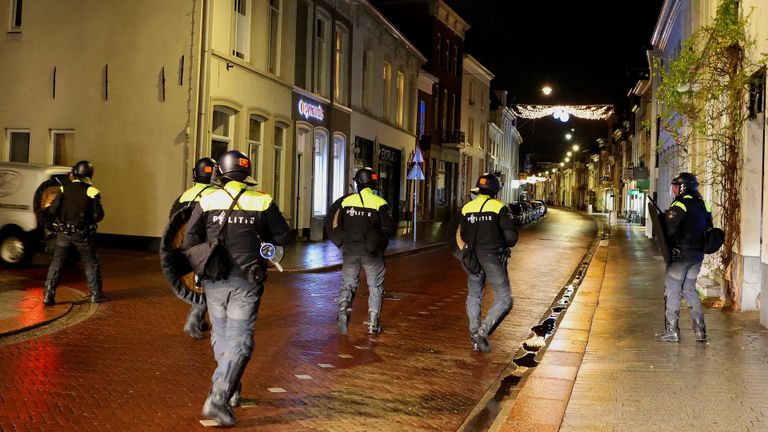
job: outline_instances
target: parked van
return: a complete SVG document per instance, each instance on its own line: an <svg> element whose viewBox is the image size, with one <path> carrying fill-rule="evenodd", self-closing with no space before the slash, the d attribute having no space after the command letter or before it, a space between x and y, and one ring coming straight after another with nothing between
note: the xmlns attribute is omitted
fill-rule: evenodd
<svg viewBox="0 0 768 432"><path fill-rule="evenodd" d="M8 162L0 162L0 262L10 267L20 267L29 263L39 242L44 240L44 228L36 212L50 204L61 185L69 181L68 175L71 167Z"/></svg>

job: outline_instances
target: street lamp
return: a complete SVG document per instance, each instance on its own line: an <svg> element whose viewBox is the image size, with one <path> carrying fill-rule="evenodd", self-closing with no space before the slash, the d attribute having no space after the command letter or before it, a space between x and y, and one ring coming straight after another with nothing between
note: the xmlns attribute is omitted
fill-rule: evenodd
<svg viewBox="0 0 768 432"><path fill-rule="evenodd" d="M560 165L562 167L564 167L565 163L564 165L564 162L561 162Z"/></svg>
<svg viewBox="0 0 768 432"><path fill-rule="evenodd" d="M568 151L567 154L568 157L572 156L573 153L570 151Z"/></svg>
<svg viewBox="0 0 768 432"><path fill-rule="evenodd" d="M566 161L566 163L570 161L570 157L566 157L564 160L565 163Z"/></svg>
<svg viewBox="0 0 768 432"><path fill-rule="evenodd" d="M578 146L580 145L574 144L572 147L573 151L578 151L580 147Z"/></svg>
<svg viewBox="0 0 768 432"><path fill-rule="evenodd" d="M567 133L566 132L565 137L566 140L570 140L572 138L572 134L571 133Z"/></svg>
<svg viewBox="0 0 768 432"><path fill-rule="evenodd" d="M542 90L542 92L545 96L549 96L552 92L553 91L552 87L548 85L544 85L541 90Z"/></svg>

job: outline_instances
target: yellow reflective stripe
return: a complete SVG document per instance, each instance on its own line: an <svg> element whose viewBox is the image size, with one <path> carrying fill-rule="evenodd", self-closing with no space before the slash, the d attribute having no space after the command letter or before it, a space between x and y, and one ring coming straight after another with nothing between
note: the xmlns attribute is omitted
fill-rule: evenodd
<svg viewBox="0 0 768 432"><path fill-rule="evenodd" d="M87 190L87 195L92 199L96 197L100 192L98 189L92 186L90 186Z"/></svg>
<svg viewBox="0 0 768 432"><path fill-rule="evenodd" d="M482 207L483 212L499 213L501 209L505 206L502 202L496 199L492 199L485 195L480 194L476 199L471 201L465 205L462 209L462 214L465 215L469 213L478 213Z"/></svg>
<svg viewBox="0 0 768 432"><path fill-rule="evenodd" d="M60 186L60 190L63 194L64 191L64 187L62 186Z"/></svg>
<svg viewBox="0 0 768 432"><path fill-rule="evenodd" d="M217 189L214 187L209 187L209 185L200 183L195 183L193 186L183 193L179 199L179 202L189 202L194 200L198 200L203 197L215 191ZM198 194L200 195L198 198Z"/></svg>
<svg viewBox="0 0 768 432"><path fill-rule="evenodd" d="M675 206L680 208L684 211L687 212L687 207L683 203L678 201L674 201L671 205L671 207L675 207Z"/></svg>
<svg viewBox="0 0 768 432"><path fill-rule="evenodd" d="M689 195L684 195L683 198L686 199L694 199L693 196Z"/></svg>
<svg viewBox="0 0 768 432"><path fill-rule="evenodd" d="M256 211L266 211L271 204L273 199L269 194L249 190L243 193L238 200L238 203L233 210ZM212 193L208 194L204 197L200 199L200 204L203 211L222 210L228 210L232 203L233 196L231 196L226 191L219 189Z"/></svg>
<svg viewBox="0 0 768 432"><path fill-rule="evenodd" d="M377 210L382 206L387 204L386 200L373 193L370 189L366 188L358 194L351 194L342 201L341 205L343 208L350 207L355 207L368 208ZM360 195L362 195L362 200L361 202Z"/></svg>
<svg viewBox="0 0 768 432"><path fill-rule="evenodd" d="M705 207L707 211L711 213L712 209L711 205L709 204L711 203L705 202Z"/></svg>

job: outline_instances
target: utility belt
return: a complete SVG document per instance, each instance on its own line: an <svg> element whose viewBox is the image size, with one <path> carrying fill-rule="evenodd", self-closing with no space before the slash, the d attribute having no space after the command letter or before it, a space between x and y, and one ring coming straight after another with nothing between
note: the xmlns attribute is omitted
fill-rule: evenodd
<svg viewBox="0 0 768 432"><path fill-rule="evenodd" d="M97 226L96 224L76 224L59 222L55 222L52 224L54 232L59 233L71 235L74 234L85 234L90 235L96 232Z"/></svg>

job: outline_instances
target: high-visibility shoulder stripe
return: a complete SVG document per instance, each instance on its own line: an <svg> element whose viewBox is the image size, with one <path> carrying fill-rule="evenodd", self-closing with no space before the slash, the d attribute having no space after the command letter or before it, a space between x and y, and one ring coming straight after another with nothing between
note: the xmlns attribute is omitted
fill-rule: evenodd
<svg viewBox="0 0 768 432"><path fill-rule="evenodd" d="M87 196L93 199L98 195L100 194L100 190L92 186L89 186L87 190Z"/></svg>
<svg viewBox="0 0 768 432"><path fill-rule="evenodd" d="M340 206L344 208L349 207L359 207L377 210L382 206L387 204L386 200L376 195L368 189L364 189L360 194L352 194L348 196L343 200ZM362 200L360 199L362 194Z"/></svg>
<svg viewBox="0 0 768 432"><path fill-rule="evenodd" d="M683 198L686 199L694 199L693 196L689 195L684 195Z"/></svg>
<svg viewBox="0 0 768 432"><path fill-rule="evenodd" d="M272 197L268 194L261 193L256 191L248 190L242 194L238 200L238 203L233 210L253 211L266 211L273 201ZM233 197L226 191L220 189L211 193L200 199L200 204L203 211L228 210L231 206Z"/></svg>
<svg viewBox="0 0 768 432"><path fill-rule="evenodd" d="M686 205L679 201L674 201L671 205L671 207L678 207L682 209L683 211L687 212L687 208Z"/></svg>
<svg viewBox="0 0 768 432"><path fill-rule="evenodd" d="M183 193L179 199L181 203L194 201L199 199L215 191L216 189L215 187L205 184L199 183L195 183L194 185Z"/></svg>
<svg viewBox="0 0 768 432"><path fill-rule="evenodd" d="M482 207L482 212L499 213L505 204L500 201L496 199L492 199L487 196L482 196L482 195L477 198L464 205L462 209L462 214L465 215L469 213L475 213L479 212Z"/></svg>
<svg viewBox="0 0 768 432"><path fill-rule="evenodd" d="M712 209L711 205L709 205L711 204L705 201L704 203L705 205L706 210L711 213Z"/></svg>

